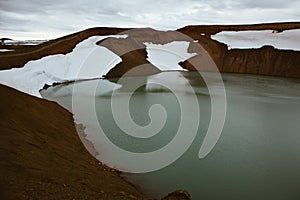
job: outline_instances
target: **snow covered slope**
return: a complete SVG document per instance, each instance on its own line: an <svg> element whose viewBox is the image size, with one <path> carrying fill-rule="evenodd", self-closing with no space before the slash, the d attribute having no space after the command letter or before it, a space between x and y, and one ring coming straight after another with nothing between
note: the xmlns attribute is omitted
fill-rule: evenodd
<svg viewBox="0 0 300 200"><path fill-rule="evenodd" d="M37 45L45 42L49 40L8 40L4 43L7 45Z"/></svg>
<svg viewBox="0 0 300 200"><path fill-rule="evenodd" d="M12 68L14 69L0 71L0 83L9 86L26 93L39 97L41 97L39 90L46 84L50 85L55 82L59 82L79 79L98 78L104 75L119 62L121 62L121 58L106 48L96 45L98 41L108 37L128 37L126 36L120 36L117 35L113 36L93 36L76 45L72 52L65 55L53 55L44 57L38 60L28 62L21 68Z"/></svg>
<svg viewBox="0 0 300 200"><path fill-rule="evenodd" d="M265 45L271 45L278 49L284 49L295 50L300 51L300 29L295 29L293 30L286 30L282 32L278 32L270 30L258 31L223 31L211 36L211 38L218 41L226 44L231 49L240 49L259 48Z"/></svg>
<svg viewBox="0 0 300 200"><path fill-rule="evenodd" d="M147 43L143 43L146 45L147 55L148 56L147 60L161 70L186 70L177 64L180 63L178 62L184 61L198 54L194 53L188 53L187 50L189 46L189 42L183 41L175 41L163 45L159 44Z"/></svg>
<svg viewBox="0 0 300 200"><path fill-rule="evenodd" d="M0 49L0 52L7 52L12 51L14 50L8 49Z"/></svg>
<svg viewBox="0 0 300 200"><path fill-rule="evenodd" d="M38 60L28 62L21 68L16 68L0 71L0 83L4 84L26 93L39 97L41 97L39 90L46 84L50 85L56 82L61 82L73 80L97 78L107 74L112 68L122 61L120 57L105 47L96 45L97 42L106 38L109 37L123 38L128 36L114 35L116 36L93 36L76 45L72 52L65 55L59 54L44 57ZM178 63L187 59L195 55L195 54L186 53L189 43L185 41L175 41L164 45L159 44L145 43L148 54L148 61L161 70L184 70Z"/></svg>

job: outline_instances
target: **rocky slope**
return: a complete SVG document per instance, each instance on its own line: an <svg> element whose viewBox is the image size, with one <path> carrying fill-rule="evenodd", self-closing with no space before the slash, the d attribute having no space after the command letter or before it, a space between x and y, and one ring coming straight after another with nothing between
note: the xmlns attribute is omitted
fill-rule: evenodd
<svg viewBox="0 0 300 200"><path fill-rule="evenodd" d="M0 128L1 132L0 137L1 144L0 155L0 182L1 186L0 199L34 199L38 198L47 199L143 199L143 196L131 185L121 178L117 172L101 164L88 153L84 147L78 136L74 126L72 114L65 110L55 103L33 97L16 91L10 88L0 85L0 97L1 101L0 108Z"/></svg>
<svg viewBox="0 0 300 200"><path fill-rule="evenodd" d="M188 26L178 30L179 31L197 40L206 50L214 60L220 72L243 73L262 75L266 75L286 77L293 77L300 78L300 52L291 50L281 50L275 49L271 46L266 46L256 49L234 49L228 50L226 45L211 39L211 35L215 34L221 31L236 31L259 30L270 30L281 31L300 28L300 23L276 23L272 24L245 25L233 26ZM203 67L201 60L201 56L196 56L180 64L185 68L190 69L196 68L200 71ZM193 51L192 47L189 51ZM193 67L190 63L194 63Z"/></svg>
<svg viewBox="0 0 300 200"><path fill-rule="evenodd" d="M107 48L116 54L120 56L123 62L118 64L106 74L106 78L119 77L126 73L129 75L147 75L159 72L160 70L146 60L147 54L144 44L137 40L133 37L129 36L129 37L123 39L113 38L109 38L104 40L96 43ZM128 73L129 69L133 69L137 66L140 66L143 65L142 70L135 70L134 72Z"/></svg>

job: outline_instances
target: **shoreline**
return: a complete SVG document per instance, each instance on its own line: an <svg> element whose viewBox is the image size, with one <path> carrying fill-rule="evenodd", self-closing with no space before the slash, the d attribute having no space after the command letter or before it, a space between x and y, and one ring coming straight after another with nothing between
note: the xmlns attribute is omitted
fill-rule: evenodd
<svg viewBox="0 0 300 200"><path fill-rule="evenodd" d="M94 147L93 143L86 138L87 134L85 132L86 127L82 124L77 124L74 120L74 124L79 137L87 151L94 157L96 158L97 154L98 156L99 154ZM46 98L45 100L47 100Z"/></svg>

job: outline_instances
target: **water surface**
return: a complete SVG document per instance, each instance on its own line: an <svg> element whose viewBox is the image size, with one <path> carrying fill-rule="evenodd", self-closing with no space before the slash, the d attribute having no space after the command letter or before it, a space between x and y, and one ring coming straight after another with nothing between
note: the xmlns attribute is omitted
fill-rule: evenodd
<svg viewBox="0 0 300 200"><path fill-rule="evenodd" d="M157 171L139 174L124 174L130 180L140 186L144 193L151 197L157 198L177 189L187 189L194 199L290 199L300 199L300 107L300 80L248 75L228 74L222 74L226 90L227 100L227 110L225 124L221 136L213 150L203 159L198 158L199 149L205 136L211 116L211 99L205 83L199 74L194 72L164 72L157 75L135 78L127 78L122 80L122 85L115 85L116 80L96 80L86 81L52 87L42 93L43 97L54 100L72 111L72 95L80 98L80 107L85 110L88 99L93 98L97 119L107 137L116 145L128 151L140 153L158 150L168 144L174 138L181 119L194 123L199 125L196 138L186 152L180 158L170 165ZM136 90L131 97L129 106L132 119L140 126L145 126L151 122L148 113L151 106L155 104L160 104L165 108L167 115L166 123L162 130L154 136L147 139L133 137L123 132L118 126L114 120L111 109L111 97L113 90L120 101L129 95L131 90L137 84L145 85ZM200 121L195 121L188 115L183 117L176 96L167 88L155 84L155 80L163 79L173 82L177 88L176 93L186 98L192 98L192 94L186 91L187 84L192 86L198 102L201 116ZM89 139L93 141L96 148L99 152L99 159L111 157L111 153L101 148L102 139L98 137L98 133L93 131L97 130L95 124L90 124L89 114L83 113L74 113L76 118L84 124ZM122 163L129 162L118 157L118 160L111 160L109 164L122 169ZM97 88L91 92L96 95L91 95L89 88L96 84ZM80 85L81 90L73 90L74 84Z"/></svg>

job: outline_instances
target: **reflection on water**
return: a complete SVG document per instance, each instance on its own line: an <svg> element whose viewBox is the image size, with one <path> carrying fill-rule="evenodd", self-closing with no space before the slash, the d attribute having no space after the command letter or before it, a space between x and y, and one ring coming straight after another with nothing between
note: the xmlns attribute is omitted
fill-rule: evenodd
<svg viewBox="0 0 300 200"><path fill-rule="evenodd" d="M166 168L153 172L141 174L124 174L130 180L142 186L144 192L151 197L159 197L176 189L187 189L195 199L300 199L300 193L299 189L300 183L300 128L299 124L300 114L300 80L248 75L222 74L227 94L227 112L225 124L221 137L211 153L203 159L198 159L198 151L207 130L211 114L210 106L211 102L205 83L198 73L190 72L165 72L154 76L123 79L122 85L117 85L114 81L102 80L83 81L78 83L82 89L77 95L73 93L73 84L57 86L41 92L45 98L54 100L72 111L72 95L80 96L83 109L87 98L95 98L96 115L104 131L112 142L122 148L134 152L147 152L159 149L169 143L174 137L179 125L181 113L178 100L169 89L155 83L157 79L173 82L176 86L176 93L185 96L191 95L185 90L185 84L191 84L197 96L200 110L201 120L192 123L199 123L198 133L191 147L175 162ZM150 123L148 112L152 104L160 104L164 106L168 116L164 127L159 133L149 139L136 138L123 133L114 121L110 108L112 91L115 91L121 100L137 83L145 83L145 87L140 87L132 96L130 102L130 113L132 118L138 125L145 126ZM101 146L101 140L94 141L102 157L110 157ZM80 116L87 119L84 124L87 128L87 132L93 131L93 124L89 124L88 116ZM118 163L127 162L121 159L113 162L118 168ZM90 91L91 85L98 84L94 91ZM189 116L183 116L184 120L193 121ZM93 140L92 133L88 138ZM76 112L74 117L81 114Z"/></svg>

